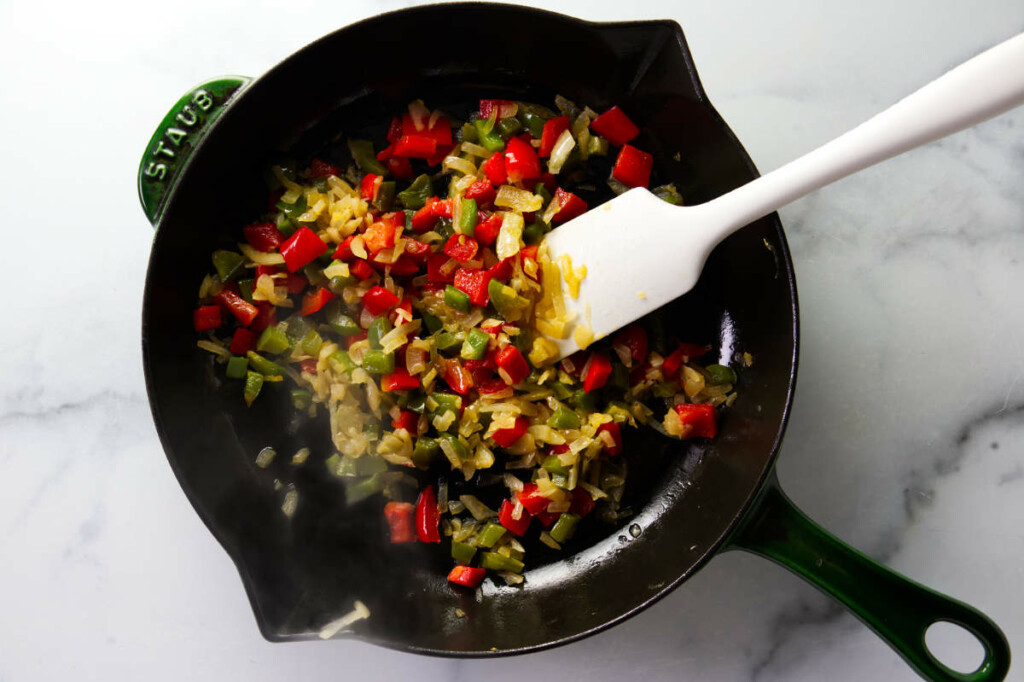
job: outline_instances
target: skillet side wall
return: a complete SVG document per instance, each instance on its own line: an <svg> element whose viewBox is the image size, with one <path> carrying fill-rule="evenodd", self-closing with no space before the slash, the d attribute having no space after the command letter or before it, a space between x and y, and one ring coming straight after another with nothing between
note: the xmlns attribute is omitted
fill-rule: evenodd
<svg viewBox="0 0 1024 682"><path fill-rule="evenodd" d="M172 468L201 517L239 566L263 635L272 640L307 638L360 598L373 613L359 633L384 646L429 653L483 655L535 649L574 639L621 620L664 594L709 558L738 520L772 464L788 411L795 369L796 301L788 250L776 216L768 217L737 233L715 251L696 290L666 307L665 314L678 337L754 354L755 366L741 372L740 397L713 443L678 444L644 428L629 437L632 503L637 515L617 529L600 528L578 544L586 549L528 570L522 589L486 584L481 596L453 592L441 579L450 564L435 547L388 546L378 508L367 503L345 510L339 488L313 473L329 447L322 431L291 421L283 396L266 395L247 411L238 390L196 347L190 318L211 251L233 244L241 227L264 209L263 173L268 161L284 151L304 156L329 143L332 136L383 120L418 96L434 107L494 94L548 103L556 92L599 110L618 103L645 129L636 145L655 154L658 174L677 183L690 204L707 200L757 176L748 156L703 96L678 26L671 22L599 25L527 8L478 4L423 7L373 18L324 37L286 60L251 85L228 110L199 149L167 205L153 246L144 305L143 356L154 417ZM298 476L299 512L288 523L271 482L295 448L305 443L319 453ZM435 36L471 33L492 50L470 53ZM281 452L272 473L257 469L252 460L265 444ZM635 540L625 529L635 522L643 531ZM457 606L469 617L454 617Z"/></svg>

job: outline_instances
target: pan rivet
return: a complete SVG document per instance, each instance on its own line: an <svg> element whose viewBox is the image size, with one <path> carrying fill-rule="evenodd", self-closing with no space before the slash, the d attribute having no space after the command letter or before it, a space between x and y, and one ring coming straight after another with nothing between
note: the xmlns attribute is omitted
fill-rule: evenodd
<svg viewBox="0 0 1024 682"><path fill-rule="evenodd" d="M634 539L640 536L642 532L641 526L634 523L628 529L630 534Z"/></svg>

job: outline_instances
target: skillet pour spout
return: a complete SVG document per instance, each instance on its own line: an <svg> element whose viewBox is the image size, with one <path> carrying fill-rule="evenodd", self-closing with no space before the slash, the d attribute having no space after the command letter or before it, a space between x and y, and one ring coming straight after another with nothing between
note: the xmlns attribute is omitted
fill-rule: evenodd
<svg viewBox="0 0 1024 682"><path fill-rule="evenodd" d="M599 528L577 542L578 551L528 569L524 586L510 587L486 581L476 593L452 589L443 581L451 560L431 545L389 545L380 509L364 504L346 508L337 486L308 467L257 469L254 456L263 446L331 448L323 425L294 423L286 397L262 399L249 408L213 373L208 355L196 350L191 320L196 288L208 268L208 253L238 239L230 227L246 224L264 208L262 169L275 157L308 158L342 134L383 121L417 97L443 109L489 96L549 103L557 93L602 111L615 103L635 114L642 131L639 144L656 158L656 169L694 203L710 200L758 176L755 166L703 92L679 25L669 20L599 24L535 9L487 3L424 6L388 13L333 32L292 55L257 79L217 78L185 94L165 118L146 151L138 174L144 211L157 228L147 278L143 314L143 362L154 420L171 467L198 514L237 564L263 636L272 641L307 640L361 600L371 613L344 634L398 650L438 655L489 656L533 651L574 641L635 615L685 581L719 551L740 547L775 559L844 602L928 679L1002 680L1009 665L1009 648L997 627L977 611L919 587L841 544L797 512L778 489L773 472L795 387L798 332L797 292L788 247L777 214L761 218L715 248L695 289L659 311L673 332L713 340L724 356L750 351L758 360L741 378L740 395L716 440L700 444L670 440L649 429L629 433L626 443L634 517L623 523L643 528L636 538L624 528ZM986 648L985 664L974 676L958 676L933 659L917 630L938 618L963 623ZM292 518L282 516L273 478L294 484L301 502ZM474 35L491 49L469 55L454 41L435 41L436 30ZM352 54L374 54L374 70L320 68ZM891 599L868 599L873 588ZM859 588L840 577L866 581Z"/></svg>

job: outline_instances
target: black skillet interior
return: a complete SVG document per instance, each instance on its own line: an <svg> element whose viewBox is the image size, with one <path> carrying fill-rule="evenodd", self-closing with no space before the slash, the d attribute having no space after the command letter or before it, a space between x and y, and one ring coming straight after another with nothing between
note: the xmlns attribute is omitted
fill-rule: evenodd
<svg viewBox="0 0 1024 682"><path fill-rule="evenodd" d="M484 95L551 103L556 92L599 110L619 103L644 130L636 145L655 154L657 177L675 182L690 204L710 199L757 175L747 155L704 96L678 24L668 21L598 25L542 11L505 5L473 4L423 7L384 15L335 32L293 55L254 83L230 107L201 146L167 204L155 240L148 275L144 311L144 361L154 417L170 463L195 508L238 565L264 637L272 640L307 639L359 599L369 607L372 617L356 626L357 636L385 646L426 653L480 655L530 650L575 639L633 614L694 572L721 544L770 470L787 415L795 367L796 301L788 250L778 219L769 216L733 236L715 251L697 288L662 311L671 333L683 340L712 343L729 361L744 350L754 354L755 365L741 373L739 398L713 442L680 443L643 428L627 435L629 504L637 514L616 527L599 526L577 536L564 553L531 556L523 587L487 582L478 593L451 589L443 579L451 563L446 546L388 545L379 499L346 507L341 486L327 477L321 461L331 453L324 423L294 418L283 391L272 391L246 410L238 387L196 347L189 318L212 250L239 240L240 228L262 212L266 196L262 175L269 160L284 154L303 159L315 151L330 154L339 136L387 120L414 98L456 111ZM274 480L295 483L300 500L294 518L285 519ZM282 453L267 471L254 466L255 453L268 444ZM303 468L289 465L290 453L309 445L314 453Z"/></svg>

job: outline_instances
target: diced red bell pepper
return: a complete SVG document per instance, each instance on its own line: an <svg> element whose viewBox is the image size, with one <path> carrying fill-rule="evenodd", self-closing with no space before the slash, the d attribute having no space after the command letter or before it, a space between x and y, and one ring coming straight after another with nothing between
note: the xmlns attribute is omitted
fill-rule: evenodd
<svg viewBox="0 0 1024 682"><path fill-rule="evenodd" d="M499 281L505 282L512 276L514 269L513 262L515 257L510 257L500 261L486 271L491 279L495 279Z"/></svg>
<svg viewBox="0 0 1024 682"><path fill-rule="evenodd" d="M394 262L386 262L375 256L371 261L372 266L381 271L388 270L392 276L401 277L406 277L414 275L419 272L420 267L415 261L410 258L403 256Z"/></svg>
<svg viewBox="0 0 1024 682"><path fill-rule="evenodd" d="M486 271L477 269L459 268L455 273L453 282L455 287L467 294L472 304L480 306L486 306L489 299L488 288L490 277Z"/></svg>
<svg viewBox="0 0 1024 682"><path fill-rule="evenodd" d="M457 393L461 395L467 395L473 386L472 375L461 364L457 358L445 359L445 370L443 378L448 385Z"/></svg>
<svg viewBox="0 0 1024 682"><path fill-rule="evenodd" d="M581 487L577 487L572 492L572 497L571 501L570 512L581 517L588 515L596 506L594 501L588 492Z"/></svg>
<svg viewBox="0 0 1024 682"><path fill-rule="evenodd" d="M197 307L193 314L194 331L200 332L212 330L218 328L222 322L221 311L220 306L214 304Z"/></svg>
<svg viewBox="0 0 1024 682"><path fill-rule="evenodd" d="M390 144L376 154L377 161L387 161L396 158L394 154L394 144Z"/></svg>
<svg viewBox="0 0 1024 682"><path fill-rule="evenodd" d="M305 316L318 312L325 304L336 297L330 290L320 287L303 296L300 311L300 315Z"/></svg>
<svg viewBox="0 0 1024 682"><path fill-rule="evenodd" d="M537 515L543 513L546 509L551 500L537 493L538 488L537 484L532 482L524 484L523 490L517 494L517 498L528 512L532 515Z"/></svg>
<svg viewBox="0 0 1024 682"><path fill-rule="evenodd" d="M284 278L276 281L285 287L286 291L290 294L294 294L301 293L308 283L307 279L301 275L290 273L288 273Z"/></svg>
<svg viewBox="0 0 1024 682"><path fill-rule="evenodd" d="M279 266L257 265L255 272L255 278L257 279L263 275L273 275L280 271Z"/></svg>
<svg viewBox="0 0 1024 682"><path fill-rule="evenodd" d="M481 383L477 385L478 392L482 395L490 395L511 390L504 380L499 378L500 379L492 379Z"/></svg>
<svg viewBox="0 0 1024 682"><path fill-rule="evenodd" d="M435 489L435 485L429 485L421 491L416 503L415 512L416 531L418 540L425 543L437 543L441 541L439 529L440 513L438 509Z"/></svg>
<svg viewBox="0 0 1024 682"><path fill-rule="evenodd" d="M505 162L505 158L503 152L496 152L482 164L481 169L493 185L498 186L505 184L508 179Z"/></svg>
<svg viewBox="0 0 1024 682"><path fill-rule="evenodd" d="M410 158L427 159L434 155L437 149L438 144L436 140L431 137L420 134L414 135L404 134L394 145L394 155Z"/></svg>
<svg viewBox="0 0 1024 682"><path fill-rule="evenodd" d="M600 425L596 432L599 436L602 432L607 432L615 444L612 446L606 446L607 455L614 456L621 454L623 447L623 441L620 426L617 422L607 422Z"/></svg>
<svg viewBox="0 0 1024 682"><path fill-rule="evenodd" d="M591 130L605 138L612 144L616 146L622 146L636 137L640 133L639 129L618 106L614 106L596 118L590 125Z"/></svg>
<svg viewBox="0 0 1024 682"><path fill-rule="evenodd" d="M557 178L553 174L546 172L542 172L539 178L539 180L550 193L554 193L558 186Z"/></svg>
<svg viewBox="0 0 1024 682"><path fill-rule="evenodd" d="M439 217L433 210L433 200L428 199L427 203L413 214L411 221L411 229L415 232L421 234L430 230L437 224Z"/></svg>
<svg viewBox="0 0 1024 682"><path fill-rule="evenodd" d="M354 344L367 339L368 335L366 331L362 331L358 333L344 338L344 342L347 349L351 348Z"/></svg>
<svg viewBox="0 0 1024 682"><path fill-rule="evenodd" d="M505 168L510 182L519 182L538 178L541 171L540 163L537 153L531 145L518 138L512 138L507 143L505 153Z"/></svg>
<svg viewBox="0 0 1024 682"><path fill-rule="evenodd" d="M435 199L431 206L433 212L435 216L451 219L453 216L453 203L451 199Z"/></svg>
<svg viewBox="0 0 1024 682"><path fill-rule="evenodd" d="M521 438L527 431L529 427L529 420L525 417L520 416L515 418L514 425L511 427L499 429L492 434L492 438L500 447L509 447Z"/></svg>
<svg viewBox="0 0 1024 682"><path fill-rule="evenodd" d="M350 272L361 280L366 280L372 278L375 274L373 268L364 260L359 259L350 265Z"/></svg>
<svg viewBox="0 0 1024 682"><path fill-rule="evenodd" d="M252 332L259 333L269 326L277 324L276 307L267 302L261 302L257 304L258 315L248 327Z"/></svg>
<svg viewBox="0 0 1024 682"><path fill-rule="evenodd" d="M421 263L425 262L431 252L430 245L424 242L419 241L415 239L407 238L404 242L405 254L415 261Z"/></svg>
<svg viewBox="0 0 1024 682"><path fill-rule="evenodd" d="M559 116L545 122L543 129L538 155L543 158L549 157L557 141L562 134L564 132L570 128L570 122L568 116Z"/></svg>
<svg viewBox="0 0 1024 682"><path fill-rule="evenodd" d="M434 253L429 256L427 261L428 281L436 283L453 283L455 275L454 270L445 275L441 268L451 260L448 256L442 253Z"/></svg>
<svg viewBox="0 0 1024 682"><path fill-rule="evenodd" d="M490 208L493 204L497 193L495 189L488 180L481 180L474 183L467 188L464 195L465 199L472 199L476 201L479 208Z"/></svg>
<svg viewBox="0 0 1024 682"><path fill-rule="evenodd" d="M247 302L239 295L228 289L223 289L215 298L221 306L225 308L244 326L249 326L257 316L259 311L254 305Z"/></svg>
<svg viewBox="0 0 1024 682"><path fill-rule="evenodd" d="M497 120L515 115L518 109L517 105L511 101L500 99L482 99L480 102L480 118L484 119L488 119L495 110L497 110L496 119Z"/></svg>
<svg viewBox="0 0 1024 682"><path fill-rule="evenodd" d="M332 175L339 176L343 175L343 170L339 167L314 157L311 163L309 174L309 178L316 178L327 177Z"/></svg>
<svg viewBox="0 0 1024 682"><path fill-rule="evenodd" d="M537 262L538 258L538 246L536 245L524 246L520 251L519 254L523 261L530 260ZM540 274L538 269L538 278Z"/></svg>
<svg viewBox="0 0 1024 682"><path fill-rule="evenodd" d="M531 515L527 509L523 508L521 515L519 519L513 519L512 514L515 504L508 499L504 499L499 509L498 519L500 524L517 536L521 537L527 531L531 519Z"/></svg>
<svg viewBox="0 0 1024 682"><path fill-rule="evenodd" d="M476 240L463 234L453 234L448 240L443 248L445 254L461 263L465 263L471 260L476 256L479 249L479 245Z"/></svg>
<svg viewBox="0 0 1024 682"><path fill-rule="evenodd" d="M284 238L273 222L264 222L262 223L256 223L243 227L243 234L247 242L254 248L263 252L270 252L279 248Z"/></svg>
<svg viewBox="0 0 1024 682"><path fill-rule="evenodd" d="M452 151L454 149L454 145L446 145L438 144L435 153L427 158L426 162L428 166L432 166L440 164Z"/></svg>
<svg viewBox="0 0 1024 682"><path fill-rule="evenodd" d="M378 285L373 287L367 291L362 300L363 306L375 317L379 316L389 311L394 307L399 304L400 300L394 293L383 287Z"/></svg>
<svg viewBox="0 0 1024 682"><path fill-rule="evenodd" d="M551 527L558 519L561 515L561 513L549 512L545 511L534 516L541 524L545 529Z"/></svg>
<svg viewBox="0 0 1024 682"><path fill-rule="evenodd" d="M593 352L584 367L582 375L584 390L588 393L601 388L607 383L612 371L612 366L609 358L605 353L599 352Z"/></svg>
<svg viewBox="0 0 1024 682"><path fill-rule="evenodd" d="M691 404L684 403L673 406L682 423L693 427L688 436L692 436L713 438L717 431L715 408L709 404Z"/></svg>
<svg viewBox="0 0 1024 682"><path fill-rule="evenodd" d="M451 145L453 141L450 121L447 117L439 115L434 118L432 126L429 118L422 122L426 125L421 129L417 129L410 113L404 113L402 117L402 135L427 137L433 139L438 146L442 146Z"/></svg>
<svg viewBox="0 0 1024 682"><path fill-rule="evenodd" d="M566 222L586 212L588 207L585 201L573 193L565 191L560 187L556 189L554 199L559 207L558 211L552 216L552 224L560 224Z"/></svg>
<svg viewBox="0 0 1024 682"><path fill-rule="evenodd" d="M237 328L234 333L228 350L235 355L245 355L247 351L255 349L256 334L248 329L242 328Z"/></svg>
<svg viewBox="0 0 1024 682"><path fill-rule="evenodd" d="M315 234L309 227L303 226L281 244L280 251L285 261L286 266L289 272L295 272L311 262L327 251L328 245Z"/></svg>
<svg viewBox="0 0 1024 682"><path fill-rule="evenodd" d="M393 501L387 503L384 508L385 517L389 526L391 543L404 543L415 542L416 536L413 527L414 506L410 503Z"/></svg>
<svg viewBox="0 0 1024 682"><path fill-rule="evenodd" d="M410 410L401 410L398 417L392 420L392 427L395 429L404 429L411 434L415 435L418 430L419 414Z"/></svg>
<svg viewBox="0 0 1024 682"><path fill-rule="evenodd" d="M485 220L478 223L474 231L474 236L481 245L490 246L496 242L502 223L502 216L495 214Z"/></svg>
<svg viewBox="0 0 1024 682"><path fill-rule="evenodd" d="M333 254L333 258L345 262L353 262L356 258L351 249L351 244L357 235L353 234L345 238L339 245Z"/></svg>
<svg viewBox="0 0 1024 682"><path fill-rule="evenodd" d="M414 177L412 166L408 158L402 157L392 157L384 161L385 165L391 173L396 179L407 180L412 180Z"/></svg>
<svg viewBox="0 0 1024 682"><path fill-rule="evenodd" d="M629 349L632 360L634 364L641 364L646 361L648 353L648 339L646 330L640 324L632 324L621 331L617 334L613 342L613 346L624 346Z"/></svg>
<svg viewBox="0 0 1024 682"><path fill-rule="evenodd" d="M709 351L711 347L683 343L664 360L662 367L662 372L667 379L676 377L684 361L700 357Z"/></svg>
<svg viewBox="0 0 1024 682"><path fill-rule="evenodd" d="M653 156L630 145L624 145L620 151L612 171L612 177L627 186L632 188L648 186L653 162Z"/></svg>
<svg viewBox="0 0 1024 682"><path fill-rule="evenodd" d="M379 220L371 224L362 237L369 253L375 254L384 249L394 247L397 229L400 225L404 225L404 215L400 220L395 217L402 215L397 213L391 213L385 215Z"/></svg>
<svg viewBox="0 0 1024 682"><path fill-rule="evenodd" d="M316 374L318 361L316 358L308 358L303 360L299 362L300 367L300 371L305 373L312 374Z"/></svg>
<svg viewBox="0 0 1024 682"><path fill-rule="evenodd" d="M361 198L367 201L371 202L375 200L380 187L383 181L382 177L372 173L368 173L363 178L360 185Z"/></svg>
<svg viewBox="0 0 1024 682"><path fill-rule="evenodd" d="M510 385L516 385L522 382L529 376L530 368L526 360L523 356L519 349L512 345L508 345L501 349L499 349L495 355L495 360L498 368L504 372L503 379Z"/></svg>
<svg viewBox="0 0 1024 682"><path fill-rule="evenodd" d="M461 565L456 565L450 572L447 578L449 582L471 588L476 588L481 584L486 575L486 569Z"/></svg>
<svg viewBox="0 0 1024 682"><path fill-rule="evenodd" d="M652 366L650 362L645 362L632 368L629 373L629 386L634 387L643 382L650 380L653 377L649 377Z"/></svg>
<svg viewBox="0 0 1024 682"><path fill-rule="evenodd" d="M381 381L381 387L384 392L403 391L409 391L414 390L420 387L420 382L418 378L410 375L406 369L401 367L397 367L393 373L383 375ZM409 431L414 432L415 428Z"/></svg>
<svg viewBox="0 0 1024 682"><path fill-rule="evenodd" d="M387 141L392 144L398 141L401 137L403 133L403 124L401 119L394 115L389 126L388 132L386 136Z"/></svg>

